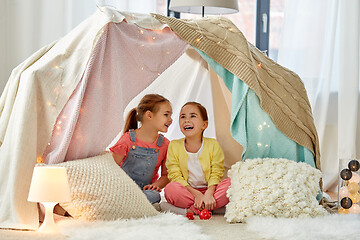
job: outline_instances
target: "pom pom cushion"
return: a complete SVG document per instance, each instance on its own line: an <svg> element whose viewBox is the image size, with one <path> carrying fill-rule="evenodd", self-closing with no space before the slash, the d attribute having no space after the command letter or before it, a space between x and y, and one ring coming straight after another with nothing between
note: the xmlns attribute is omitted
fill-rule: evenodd
<svg viewBox="0 0 360 240"><path fill-rule="evenodd" d="M72 217L88 220L108 220L138 218L157 215L158 213L137 185L114 161L111 153L106 153L95 157L79 160L70 161L58 164L55 166L61 166L67 169L72 198L72 202L60 204Z"/></svg>
<svg viewBox="0 0 360 240"><path fill-rule="evenodd" d="M229 202L226 207L225 219L229 222L246 222L246 218L253 216L263 216L284 217L288 218L295 217L313 217L327 214L326 210L320 205L316 199L319 189L320 191L319 183L321 176L321 172L305 163L282 159L259 158L257 159L248 159L244 162L238 162L231 167L228 174L231 179L231 185L227 192L229 198Z"/></svg>

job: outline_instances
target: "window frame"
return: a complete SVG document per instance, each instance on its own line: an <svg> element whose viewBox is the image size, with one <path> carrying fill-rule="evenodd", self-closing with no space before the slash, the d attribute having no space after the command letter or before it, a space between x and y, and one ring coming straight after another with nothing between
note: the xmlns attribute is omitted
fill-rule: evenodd
<svg viewBox="0 0 360 240"><path fill-rule="evenodd" d="M269 33L270 27L269 29L270 21L270 0L257 0L256 11L256 28L255 43L257 48L264 52L268 57L269 55Z"/></svg>

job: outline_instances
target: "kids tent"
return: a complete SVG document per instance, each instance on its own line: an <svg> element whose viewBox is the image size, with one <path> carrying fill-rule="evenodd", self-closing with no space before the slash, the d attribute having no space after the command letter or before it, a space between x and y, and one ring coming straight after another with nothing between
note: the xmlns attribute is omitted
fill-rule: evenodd
<svg viewBox="0 0 360 240"><path fill-rule="evenodd" d="M312 116L311 109L303 83L296 74L274 62L248 42L234 24L228 19L221 17L192 20L180 20L155 14L145 15L119 12L109 8L102 8L63 38L44 47L14 69L0 99L0 227L35 229L38 224L37 204L27 201L32 171L37 161L54 164L98 155L114 142L121 132L127 111L138 104L140 98L147 93L157 93L163 95L171 101L173 108L173 124L166 135L170 140L181 137L177 122L180 107L187 101L199 101L209 110L209 128L205 131L206 136L217 138L225 152L225 168L229 169L232 164L242 159L263 157L284 158L307 163L316 168L320 168L318 139Z"/></svg>

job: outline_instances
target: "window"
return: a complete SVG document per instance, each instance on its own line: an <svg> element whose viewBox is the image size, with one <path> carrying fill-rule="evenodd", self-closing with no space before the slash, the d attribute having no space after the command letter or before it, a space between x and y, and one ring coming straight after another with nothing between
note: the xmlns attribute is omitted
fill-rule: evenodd
<svg viewBox="0 0 360 240"><path fill-rule="evenodd" d="M275 61L277 61L279 47L280 45L282 30L282 25L284 16L284 12L285 0L270 0L270 9L269 40L269 57L273 59Z"/></svg>
<svg viewBox="0 0 360 240"><path fill-rule="evenodd" d="M285 3L285 0L238 0L239 13L227 15L222 15L233 21L235 24L244 35L248 41L264 52L275 61L277 60L278 49L281 37L282 21L284 16L283 12ZM201 18L201 15L196 14L176 13L175 17L188 18ZM158 0L158 5L160 4L164 5L165 1ZM174 12L168 10L168 16ZM167 4L169 4L171 0L167 0Z"/></svg>

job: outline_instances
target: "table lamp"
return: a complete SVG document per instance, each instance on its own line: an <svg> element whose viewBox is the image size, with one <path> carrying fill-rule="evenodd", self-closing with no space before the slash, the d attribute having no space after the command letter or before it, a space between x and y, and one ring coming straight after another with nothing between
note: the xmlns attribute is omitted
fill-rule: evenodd
<svg viewBox="0 0 360 240"><path fill-rule="evenodd" d="M170 2L169 9L176 12L190 13L199 14L201 13L204 18L204 14L208 15L229 14L235 13L239 11L238 8L238 0L171 0Z"/></svg>
<svg viewBox="0 0 360 240"><path fill-rule="evenodd" d="M64 167L44 166L36 166L34 169L30 188L28 197L28 201L35 202L39 202L44 205L45 209L45 217L43 222L41 226L36 232L49 233L55 233L59 232L58 226L55 224L53 216L53 210L55 205L60 202L67 202L71 201L70 191L69 186L66 169Z"/></svg>

